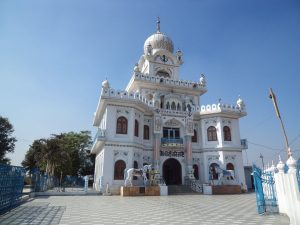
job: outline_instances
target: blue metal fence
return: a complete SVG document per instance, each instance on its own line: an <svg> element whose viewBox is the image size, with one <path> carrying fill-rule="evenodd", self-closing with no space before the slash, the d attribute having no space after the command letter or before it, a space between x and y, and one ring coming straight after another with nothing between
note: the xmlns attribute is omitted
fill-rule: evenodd
<svg viewBox="0 0 300 225"><path fill-rule="evenodd" d="M253 173L254 183L256 194L257 206L257 210L259 214L262 214L266 212L278 212L277 196L275 186L274 174L273 172L269 172L263 171L254 164L253 165Z"/></svg>
<svg viewBox="0 0 300 225"><path fill-rule="evenodd" d="M48 190L56 186L59 186L59 181L56 177L50 176L41 172L40 171L40 170L36 168L32 170L32 182L33 190L36 192L43 192Z"/></svg>
<svg viewBox="0 0 300 225"><path fill-rule="evenodd" d="M3 213L20 204L24 185L25 169L22 167L0 164L0 214Z"/></svg>
<svg viewBox="0 0 300 225"><path fill-rule="evenodd" d="M85 183L84 178L85 177L72 176L68 175L60 179L56 177L52 176L48 176L48 175L41 172L37 169L32 170L32 174L33 188L35 192L43 192L54 188L58 188L60 192L61 191L65 191L65 188L71 187L74 188L83 188Z"/></svg>

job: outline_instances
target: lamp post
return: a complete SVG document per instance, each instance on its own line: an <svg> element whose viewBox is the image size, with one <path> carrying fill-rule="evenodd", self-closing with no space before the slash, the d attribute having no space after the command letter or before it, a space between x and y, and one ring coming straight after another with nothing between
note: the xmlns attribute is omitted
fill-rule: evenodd
<svg viewBox="0 0 300 225"><path fill-rule="evenodd" d="M288 140L284 126L279 110L277 103L275 94L273 92L271 87L269 90L269 96L272 100L275 110L276 114L280 121L281 127L284 135L288 158L292 155L291 149L290 149Z"/></svg>

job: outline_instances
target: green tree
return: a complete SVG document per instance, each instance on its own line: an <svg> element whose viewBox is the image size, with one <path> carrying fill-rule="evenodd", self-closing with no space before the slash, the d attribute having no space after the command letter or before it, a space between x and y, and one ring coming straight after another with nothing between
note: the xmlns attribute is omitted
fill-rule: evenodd
<svg viewBox="0 0 300 225"><path fill-rule="evenodd" d="M46 167L44 159L44 155L47 145L47 143L45 139L38 139L33 142L26 154L24 159L21 164L26 170L30 171L34 168L38 168L44 172Z"/></svg>
<svg viewBox="0 0 300 225"><path fill-rule="evenodd" d="M12 135L14 131L12 124L10 124L9 120L6 118L0 116L0 163L10 164L10 159L5 156L7 155L5 154L14 152L15 142L17 141L15 137L12 136Z"/></svg>
<svg viewBox="0 0 300 225"><path fill-rule="evenodd" d="M28 170L36 167L50 175L61 176L61 174L66 175L78 175L79 173L82 175L93 174L94 164L94 157L89 154L89 150L92 143L90 133L89 131L82 131L78 133L72 132L57 134L52 135L49 139L43 139L35 140L28 150L22 163L23 166Z"/></svg>

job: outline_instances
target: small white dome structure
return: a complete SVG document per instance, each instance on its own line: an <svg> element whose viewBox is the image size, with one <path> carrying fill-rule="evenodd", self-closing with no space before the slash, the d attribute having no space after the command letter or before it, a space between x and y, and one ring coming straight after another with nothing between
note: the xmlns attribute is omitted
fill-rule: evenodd
<svg viewBox="0 0 300 225"><path fill-rule="evenodd" d="M245 107L245 103L244 102L240 97L239 95L239 97L236 104L237 104L237 105L242 111Z"/></svg>
<svg viewBox="0 0 300 225"><path fill-rule="evenodd" d="M107 79L105 79L102 83L102 88L105 89L109 89L110 87L109 83Z"/></svg>

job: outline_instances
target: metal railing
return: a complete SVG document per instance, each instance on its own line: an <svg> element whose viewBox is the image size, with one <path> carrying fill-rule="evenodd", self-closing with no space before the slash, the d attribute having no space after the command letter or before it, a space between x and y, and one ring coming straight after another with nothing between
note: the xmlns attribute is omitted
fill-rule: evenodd
<svg viewBox="0 0 300 225"><path fill-rule="evenodd" d="M183 139L181 138L161 138L161 144L183 144Z"/></svg>
<svg viewBox="0 0 300 225"><path fill-rule="evenodd" d="M97 141L100 139L104 139L106 136L106 130L104 129L100 129L100 127L97 131L97 134L96 132L93 142L94 144L96 140Z"/></svg>
<svg viewBox="0 0 300 225"><path fill-rule="evenodd" d="M17 206L21 203L21 199L24 185L25 169L22 167L0 164L0 214L5 212Z"/></svg>
<svg viewBox="0 0 300 225"><path fill-rule="evenodd" d="M240 142L241 140L241 145L243 149L248 149L248 144L247 139L241 139Z"/></svg>

